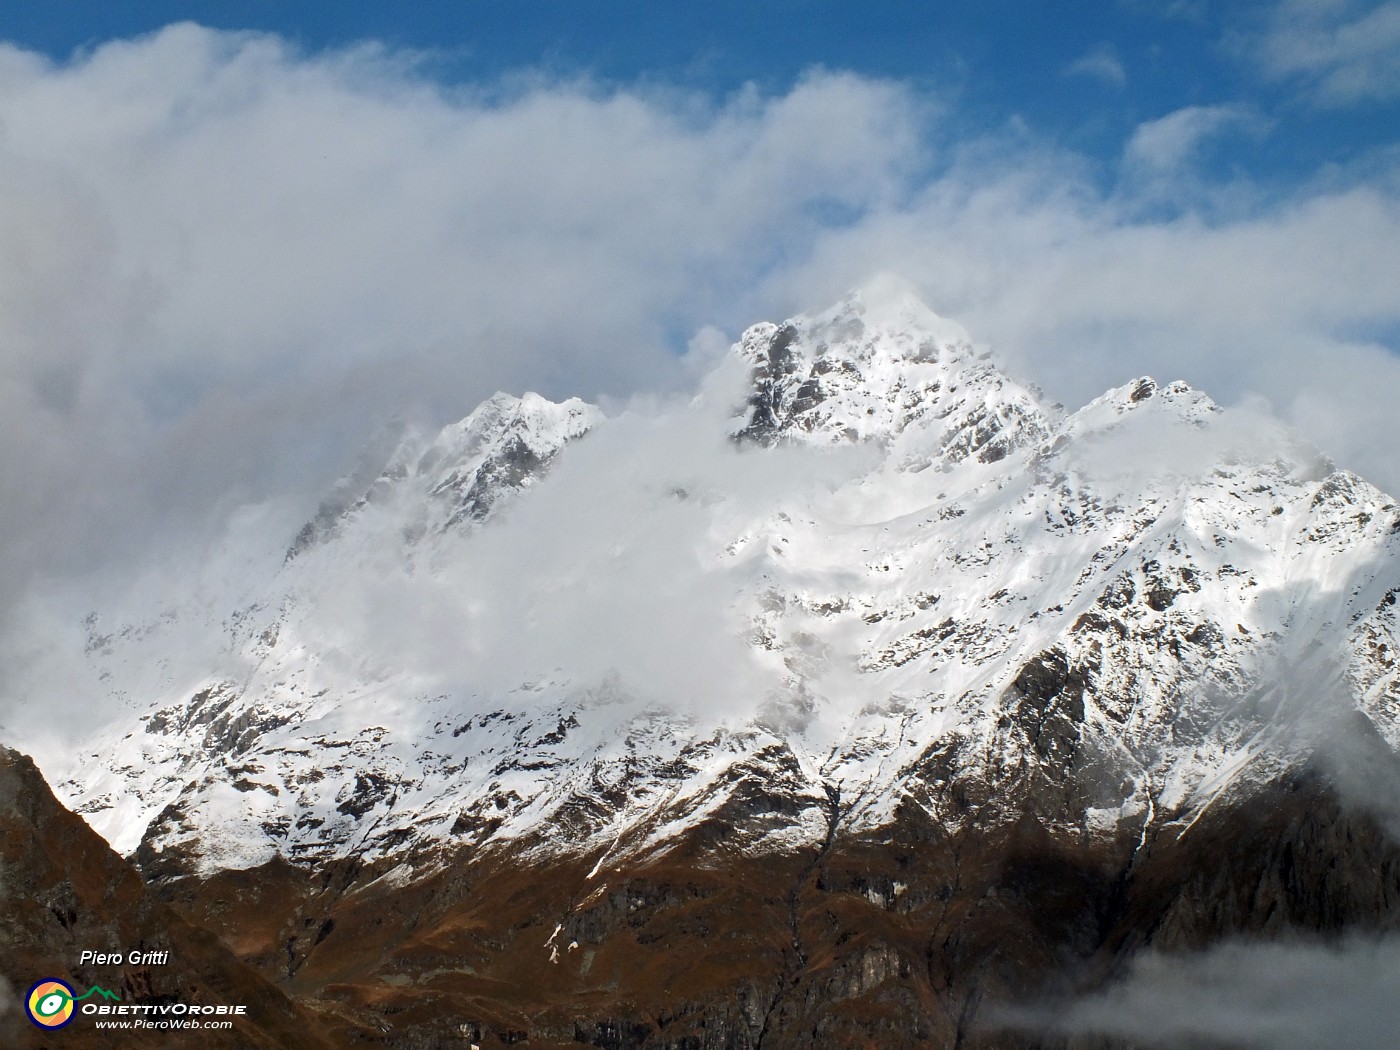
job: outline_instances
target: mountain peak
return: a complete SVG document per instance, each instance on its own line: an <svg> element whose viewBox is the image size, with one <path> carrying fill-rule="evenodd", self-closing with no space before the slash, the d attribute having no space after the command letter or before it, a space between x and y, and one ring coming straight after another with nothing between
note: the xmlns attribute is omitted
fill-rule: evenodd
<svg viewBox="0 0 1400 1050"><path fill-rule="evenodd" d="M1221 416L1221 407L1206 394L1179 380L1163 385L1150 376L1142 376L1109 390L1074 413L1067 422L1066 432L1073 435L1082 435L1117 427L1128 421L1151 417L1174 423L1202 427Z"/></svg>
<svg viewBox="0 0 1400 1050"><path fill-rule="evenodd" d="M962 326L936 313L923 300L910 282L894 274L884 273L849 292L839 303L810 319L814 327L859 321L865 328L890 333L906 333L927 336L940 345L972 348L971 338Z"/></svg>
<svg viewBox="0 0 1400 1050"><path fill-rule="evenodd" d="M503 496L532 484L545 471L562 447L595 427L604 417L600 408L573 397L557 404L532 391L518 397L497 391L461 420L443 427L431 442L412 435L402 437L372 479L361 470L343 479L295 539L287 555L288 562L325 540L340 534L343 526L371 505L394 502L408 491L430 497L424 502L431 513L404 530L404 536L416 537L485 519Z"/></svg>
<svg viewBox="0 0 1400 1050"><path fill-rule="evenodd" d="M533 482L567 443L581 436L604 418L600 409L575 397L557 404L531 391L518 398L498 392L460 422L445 428L417 466L419 476L433 476L430 493L451 507L445 527L484 519L503 493L521 488Z"/></svg>
<svg viewBox="0 0 1400 1050"><path fill-rule="evenodd" d="M1048 423L1037 395L1001 372L985 353L976 352L964 328L935 314L906 286L892 278L882 278L851 293L827 311L749 327L733 351L750 369L750 393L733 431L740 440L766 445L792 441L824 445L873 440L900 441L926 465L935 458L954 463L970 457L990 463L1048 433Z"/></svg>

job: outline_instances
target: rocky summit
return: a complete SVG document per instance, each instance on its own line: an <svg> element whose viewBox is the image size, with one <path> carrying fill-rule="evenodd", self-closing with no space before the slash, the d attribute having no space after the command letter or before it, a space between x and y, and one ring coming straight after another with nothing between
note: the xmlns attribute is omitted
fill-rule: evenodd
<svg viewBox="0 0 1400 1050"><path fill-rule="evenodd" d="M1400 506L1266 416L1221 406L1185 383L1137 378L1070 412L1008 375L958 327L909 296L874 286L817 315L751 327L690 398L637 404L611 416L581 402L499 394L438 434L401 433L372 465L343 479L274 565L227 594L157 609L93 610L84 659L119 713L53 777L59 796L136 867L154 895L307 1010L336 1018L344 1044L715 1048L1120 1046L1005 1017L1017 1005L1102 986L1142 950L1185 951L1234 937L1337 936L1396 925L1400 858L1388 830L1399 812L1400 678L1396 665Z"/></svg>

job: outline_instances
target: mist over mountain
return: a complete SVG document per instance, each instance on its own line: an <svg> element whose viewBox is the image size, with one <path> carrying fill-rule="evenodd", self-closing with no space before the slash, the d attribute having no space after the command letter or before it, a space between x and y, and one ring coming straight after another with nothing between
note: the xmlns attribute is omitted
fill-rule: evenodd
<svg viewBox="0 0 1400 1050"><path fill-rule="evenodd" d="M285 4L240 14L286 34L161 24L157 11L111 10L100 23L50 5L9 23L60 22L76 36L57 53L1 44L0 346L0 690L11 681L78 604L108 606L159 569L193 587L212 549L237 544L273 559L373 435L403 417L433 434L497 390L594 401L614 413L633 396L688 390L688 368L753 322L822 307L878 271L894 268L1055 399L1076 407L1136 374L1185 379L1225 405L1258 399L1346 467L1393 492L1400 479L1385 433L1400 389L1394 275L1400 267L1400 222L1390 124L1364 105L1345 119L1284 100L1272 86L1250 103L1238 78L1203 85L1198 65L1174 65L1179 91L1126 98L1058 70L1089 50L1145 89L1155 33L1191 3L1156 12L1115 2L1073 20L1038 15L1075 35L1025 33L1025 19L977 19L1012 43L1038 44L1043 76L1027 79L1016 50L991 49L1016 72L975 81L1008 93L988 112L958 90L968 68L947 51L939 16L895 37L918 69L816 63L813 52L746 42L758 69L786 68L776 79L688 81L669 68L612 81L589 67L455 68L467 79L443 81L433 55L359 37L303 35ZM1217 32L1238 17L1251 34L1326 34L1353 21L1345 4L1275 24L1244 11L1196 25L1194 54L1230 62ZM1097 49L1108 18L1133 24L1144 53ZM836 5L831 15L886 27L906 14L858 17ZM639 48L644 63L686 40L668 31L666 49ZM50 621L54 586L76 592ZM518 5L496 12L551 30ZM743 10L780 38L788 23ZM460 27L480 20L449 3Z"/></svg>

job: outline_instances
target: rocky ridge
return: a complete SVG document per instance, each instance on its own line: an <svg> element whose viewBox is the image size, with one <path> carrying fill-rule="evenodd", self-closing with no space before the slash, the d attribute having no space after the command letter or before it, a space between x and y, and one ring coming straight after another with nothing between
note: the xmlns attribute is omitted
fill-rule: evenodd
<svg viewBox="0 0 1400 1050"><path fill-rule="evenodd" d="M604 422L587 406L496 397L412 456L399 451L377 479L284 574L291 583L233 621L227 644L241 673L147 690L149 705L62 785L67 796L125 850L176 851L199 867L247 866L277 855L325 859L529 838L547 823L559 848L588 849L603 842L648 849L702 815L740 803L749 784L785 798L783 824L798 842L823 834L826 798L839 789L847 826L876 827L911 800L952 822L1017 784L1044 781L1046 815L1100 833L1188 820L1235 779L1307 751L1306 725L1324 703L1356 707L1388 741L1400 741L1394 649L1400 509L1357 476L1329 470L1281 427L1243 428L1189 386L1137 380L1064 417L980 358L965 337L912 301L874 317L858 296L815 319L750 328L733 355L749 372L749 396L731 425L734 457L767 453L744 446L861 444L879 449L876 465L831 491L780 508L702 552L733 573L732 619L770 688L743 714L668 709L665 697L636 695L625 680L577 680L565 667L497 696L421 692L424 667L381 667L367 684L317 631L319 581L357 573L359 560L397 549L429 571L475 540L457 527L511 529L492 512L537 482L563 447ZM755 839L782 830L765 811L755 815ZM296 571L320 558L322 576Z"/></svg>

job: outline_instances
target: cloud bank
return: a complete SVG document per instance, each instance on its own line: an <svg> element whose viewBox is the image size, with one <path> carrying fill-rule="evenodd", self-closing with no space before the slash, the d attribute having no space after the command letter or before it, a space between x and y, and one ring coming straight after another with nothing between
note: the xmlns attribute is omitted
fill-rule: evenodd
<svg viewBox="0 0 1400 1050"><path fill-rule="evenodd" d="M1207 1046L1254 1050L1383 1050L1393 1046L1400 1021L1400 940L1354 937L1336 944L1299 943L1285 944L1231 943L1197 955L1140 957L1124 980L1103 992L1043 1012L1028 1012L1008 1021L1020 1026L1065 1034L1090 1034L1127 1039L1146 1047L1179 1048Z"/></svg>
<svg viewBox="0 0 1400 1050"><path fill-rule="evenodd" d="M1262 29L1242 35L1240 42L1266 77L1300 84L1317 105L1333 108L1400 97L1400 2L1393 0L1284 0L1268 8Z"/></svg>
<svg viewBox="0 0 1400 1050"><path fill-rule="evenodd" d="M12 49L0 50L0 354L0 438L7 463L0 500L10 580L22 564L63 565L172 521L185 528L216 505L322 484L383 418L416 412L456 419L497 388L594 397L668 385L679 371L669 338L690 335L765 271L798 254L830 223L827 212L858 213L895 195L918 148L919 103L897 86L838 74L815 75L779 99L743 93L721 101L532 80L449 92L417 76L410 58L369 49L306 58L273 37L221 34L184 24L139 41L112 43L60 67Z"/></svg>
<svg viewBox="0 0 1400 1050"><path fill-rule="evenodd" d="M785 670L779 661L756 659L746 620L753 610L735 608L736 595L754 592L774 570L767 558L722 556L725 543L769 521L780 508L813 503L874 466L873 449L852 447L831 451L799 447L739 451L729 438L731 410L748 375L729 367L696 401L640 399L569 448L550 469L549 480L502 508L509 527L484 527L464 544L455 532L406 554L399 539L404 509L391 505L379 522L371 509L342 535L340 545L363 552L359 564L334 546L323 564L316 549L298 562L297 590L315 596L310 619L327 648L364 662L366 668L408 669L433 676L431 688L463 695L478 693L496 704L523 684L552 676L590 685L611 681L642 702L671 705L692 713L740 712L781 687Z"/></svg>
<svg viewBox="0 0 1400 1050"><path fill-rule="evenodd" d="M877 271L902 271L935 309L963 322L1017 371L1073 406L1138 373L1186 379L1224 402L1260 396L1339 461L1400 492L1400 466L1388 437L1399 392L1400 163L1383 157L1362 171L1331 171L1287 192L1195 171L1195 144L1250 132L1232 102L1155 117L1125 143L1121 171L1108 172L1025 129L971 125L950 102L897 83L819 69L777 96L748 89L720 98L659 86L609 86L524 73L502 82L442 86L422 72L415 56L369 46L308 56L278 38L176 25L147 38L107 43L61 64L0 46L0 618L37 582L154 563L199 566L201 549L255 523L268 551L283 544L383 421L410 417L436 425L459 417L496 389L619 401L642 391L676 391L694 383L693 364L748 323L823 307ZM1172 161L1174 195L1141 178L1143 158Z"/></svg>

